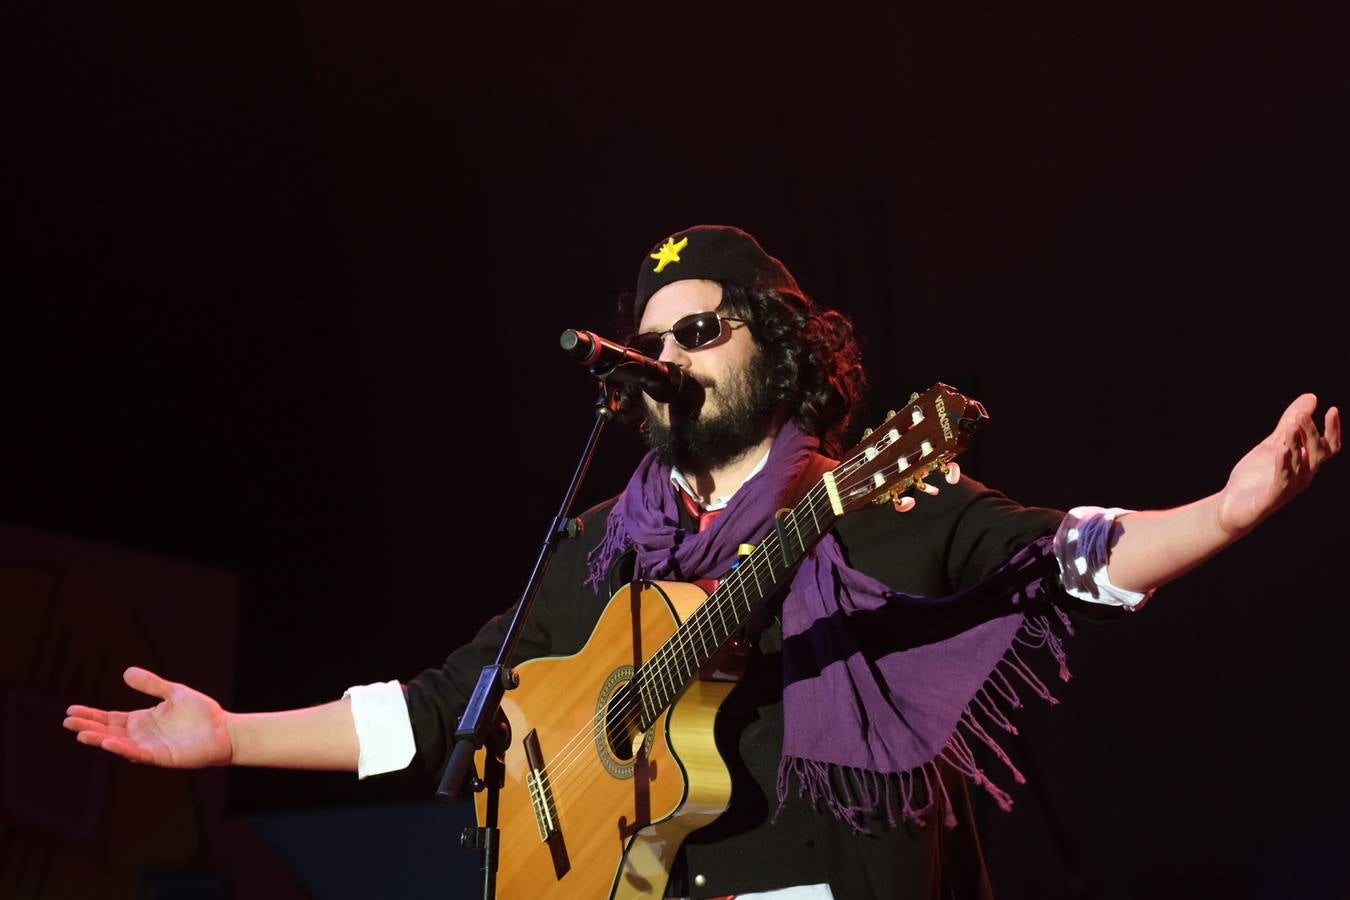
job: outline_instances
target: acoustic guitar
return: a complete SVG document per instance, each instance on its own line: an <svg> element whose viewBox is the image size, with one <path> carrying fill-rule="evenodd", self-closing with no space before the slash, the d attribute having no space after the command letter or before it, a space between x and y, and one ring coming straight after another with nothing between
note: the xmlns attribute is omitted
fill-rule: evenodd
<svg viewBox="0 0 1350 900"><path fill-rule="evenodd" d="M505 758L506 783L500 795L500 860L496 891L503 900L588 900L592 898L661 898L673 860L687 834L719 817L729 802L732 781L713 741L715 717L735 683L715 673L715 659L757 609L788 581L798 562L839 517L874 503L892 502L963 451L975 430L988 418L981 404L939 383L873 430L791 508L779 511L773 529L709 595L696 585L666 582L636 582L613 595L584 647L574 656L533 659L518 666L519 686L506 694L502 706L514 738ZM486 797L477 794L479 822L484 820Z"/></svg>

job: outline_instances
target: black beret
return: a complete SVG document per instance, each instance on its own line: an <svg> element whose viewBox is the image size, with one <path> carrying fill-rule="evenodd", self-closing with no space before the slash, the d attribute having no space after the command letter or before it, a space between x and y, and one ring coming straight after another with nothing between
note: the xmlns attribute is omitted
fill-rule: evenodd
<svg viewBox="0 0 1350 900"><path fill-rule="evenodd" d="M701 279L734 283L748 289L785 290L800 294L798 284L782 262L766 253L753 236L736 227L721 225L697 225L676 233L655 245L640 267L634 306L634 325L639 323L648 300L659 290L669 284L680 280Z"/></svg>

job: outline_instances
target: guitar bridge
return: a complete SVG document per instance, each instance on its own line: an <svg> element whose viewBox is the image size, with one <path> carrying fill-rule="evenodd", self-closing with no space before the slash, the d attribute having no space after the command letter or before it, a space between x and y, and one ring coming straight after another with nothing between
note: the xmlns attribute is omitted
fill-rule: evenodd
<svg viewBox="0 0 1350 900"><path fill-rule="evenodd" d="M548 775L543 759L536 730L531 730L525 739L523 745L529 769L526 774L526 782L540 835L541 842L547 842L556 835L560 835L560 825Z"/></svg>

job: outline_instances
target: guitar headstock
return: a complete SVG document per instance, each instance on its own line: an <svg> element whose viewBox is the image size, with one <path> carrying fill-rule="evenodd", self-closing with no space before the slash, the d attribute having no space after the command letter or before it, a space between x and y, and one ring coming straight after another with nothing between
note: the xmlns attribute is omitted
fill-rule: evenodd
<svg viewBox="0 0 1350 900"><path fill-rule="evenodd" d="M832 474L842 512L850 512L872 504L891 501L936 470L944 470L948 462L965 450L974 433L989 417L980 402L963 395L940 382L921 395L913 395L909 404L898 412L892 412L879 428L866 432L863 441L849 451Z"/></svg>

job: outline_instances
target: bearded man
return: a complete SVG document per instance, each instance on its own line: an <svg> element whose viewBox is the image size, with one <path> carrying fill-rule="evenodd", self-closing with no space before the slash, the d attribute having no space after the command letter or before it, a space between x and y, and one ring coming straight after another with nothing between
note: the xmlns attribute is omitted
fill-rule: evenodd
<svg viewBox="0 0 1350 900"><path fill-rule="evenodd" d="M1061 630L1075 617L1108 618L1141 608L1155 590L1236 541L1307 486L1320 466L1341 449L1340 413L1328 409L1322 433L1312 419L1317 399L1307 393L1290 404L1272 433L1235 465L1224 490L1175 509L1148 512L1080 506L1066 513L1021 505L948 467L942 485L839 518L734 640L740 679L716 716L715 741L731 772L726 812L687 836L672 862L665 894L672 897L875 898L988 897L990 892L966 791L972 782L1008 806L1008 796L979 761L983 753L1011 766L994 736L1020 692L1048 694L1027 648L1041 648L1062 666ZM587 645L611 595L637 580L695 581L711 587L735 568L743 547L774 534L778 512L831 472L862 394L864 376L850 322L808 298L785 266L745 232L728 226L695 226L660 240L643 260L631 309L634 349L680 369L692 387L667 404L633 394L650 448L621 495L584 513L582 536L558 548L517 653L521 660L575 655ZM419 765L438 773L448 761L453 733L482 667L493 661L508 617L498 617L443 663L407 681L353 687L341 700L311 709L259 714L231 714L200 693L139 668L128 669L126 683L163 701L130 714L73 706L65 723L82 741L137 761L177 767L229 764L357 771L362 777Z"/></svg>

